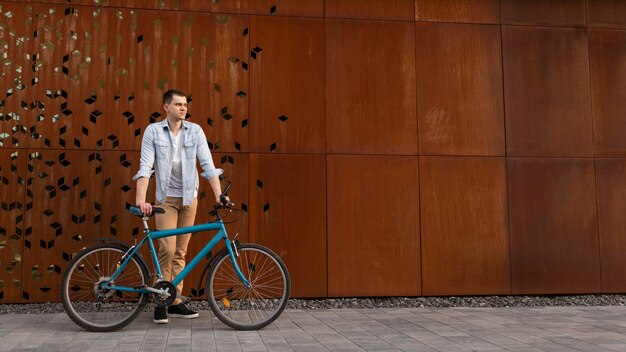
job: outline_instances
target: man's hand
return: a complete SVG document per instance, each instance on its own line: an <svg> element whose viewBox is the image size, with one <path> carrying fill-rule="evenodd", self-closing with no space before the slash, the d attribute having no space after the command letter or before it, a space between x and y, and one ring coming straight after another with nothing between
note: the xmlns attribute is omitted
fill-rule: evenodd
<svg viewBox="0 0 626 352"><path fill-rule="evenodd" d="M228 196L224 196L222 200L221 198L220 200L221 196L217 196L216 199L216 203L217 205L222 207L226 207L234 205L234 204L230 202L230 198Z"/></svg>
<svg viewBox="0 0 626 352"><path fill-rule="evenodd" d="M136 206L141 210L144 215L145 216L149 216L152 212L152 206L150 203L144 202L137 202Z"/></svg>

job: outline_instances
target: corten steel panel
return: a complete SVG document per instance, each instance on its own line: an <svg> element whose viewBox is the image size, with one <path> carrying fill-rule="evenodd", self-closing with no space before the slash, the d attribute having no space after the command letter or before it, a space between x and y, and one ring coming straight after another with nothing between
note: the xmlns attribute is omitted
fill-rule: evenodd
<svg viewBox="0 0 626 352"><path fill-rule="evenodd" d="M181 10L204 11L226 13L236 13L245 14L249 13L250 0L224 0L218 1L196 0L185 0L180 2L180 6Z"/></svg>
<svg viewBox="0 0 626 352"><path fill-rule="evenodd" d="M24 205L27 150L8 149L0 149L0 299L0 303L17 302L21 301L21 283L23 252L24 218L25 203Z"/></svg>
<svg viewBox="0 0 626 352"><path fill-rule="evenodd" d="M81 240L100 237L101 233L103 198L103 184L104 178L102 153L91 151L59 151L45 150L41 151L29 150L27 177L27 188L23 260L22 295L23 300L29 302L58 301L61 276L73 253L88 245Z"/></svg>
<svg viewBox="0 0 626 352"><path fill-rule="evenodd" d="M39 1L40 0L36 1L39 3L58 4L63 4L69 7L69 6L76 5L82 5L103 6L107 6L109 2L109 0L49 0Z"/></svg>
<svg viewBox="0 0 626 352"><path fill-rule="evenodd" d="M324 17L324 0L306 0L302 1L298 0L250 0L250 13L253 14L267 15L288 16L311 17Z"/></svg>
<svg viewBox="0 0 626 352"><path fill-rule="evenodd" d="M601 284L596 205L596 191L593 159L562 158L507 158L511 253L512 294L543 294L600 292Z"/></svg>
<svg viewBox="0 0 626 352"><path fill-rule="evenodd" d="M148 9L171 10L179 10L182 2L187 0L108 0L108 5L112 7L118 7L139 8Z"/></svg>
<svg viewBox="0 0 626 352"><path fill-rule="evenodd" d="M417 155L417 148L416 84L415 65L415 30L413 22L401 22L326 20L326 89L327 153L377 154L394 154Z"/></svg>
<svg viewBox="0 0 626 352"><path fill-rule="evenodd" d="M596 159L595 163L597 179L598 214L601 264L602 272L602 293L618 293L626 291L626 283L623 278L626 274L626 258L624 254L626 250L626 239L623 234L626 227L626 219L624 215L626 208L626 159Z"/></svg>
<svg viewBox="0 0 626 352"><path fill-rule="evenodd" d="M107 9L94 7L76 7L47 4L35 4L35 36L33 40L35 76L38 81L34 89L34 96L37 100L33 103L34 117L33 125L29 130L31 137L28 148L100 149L104 146L105 87L105 77L101 74L106 71L107 53L106 37L107 29Z"/></svg>
<svg viewBox="0 0 626 352"><path fill-rule="evenodd" d="M233 222L226 225L230 240L235 238L242 243L248 243L248 179L249 159L248 154L213 153L213 159L216 167L224 169L223 179L221 183L223 191L228 181L232 182L228 195L236 208L245 209L244 213L234 211L230 213L225 210L219 211L225 222ZM204 223L216 220L212 213L215 202L215 198L208 181L200 176L200 187L198 196L199 204L196 217L196 224ZM201 289L198 291L198 282L205 262L202 262L185 280L183 295L190 294L192 298L206 299L205 283L206 275L202 280ZM198 233L193 235L188 248L187 262L191 261L196 254L209 242L216 231ZM224 246L221 242L211 253L215 254Z"/></svg>
<svg viewBox="0 0 626 352"><path fill-rule="evenodd" d="M0 24L2 28L0 32L0 54L3 59L0 71L0 120L0 148L26 148L29 138L29 129L33 123L33 114L30 109L33 102L33 93L32 80L33 76L31 68L32 38L33 5L0 2Z"/></svg>
<svg viewBox="0 0 626 352"><path fill-rule="evenodd" d="M369 0L365 1L359 0L326 0L325 5L325 14L327 18L356 18L375 19L398 20L414 20L415 6L415 0Z"/></svg>
<svg viewBox="0 0 626 352"><path fill-rule="evenodd" d="M586 26L585 0L553 0L549 1L541 0L501 0L501 20L503 24L521 24L547 26L582 27Z"/></svg>
<svg viewBox="0 0 626 352"><path fill-rule="evenodd" d="M509 235L506 178L506 162L504 158L488 157L420 157L420 191L422 246L422 274L424 295L460 295L511 294Z"/></svg>
<svg viewBox="0 0 626 352"><path fill-rule="evenodd" d="M372 296L416 296L421 294L419 201L418 158L407 156L332 156L328 155L328 200L327 204L328 224L328 293L329 297ZM398 186L402 186L402 192L398 192Z"/></svg>
<svg viewBox="0 0 626 352"><path fill-rule="evenodd" d="M443 1L423 0L416 0L416 19L419 21L444 22L481 23L500 23L500 8L498 0L447 0Z"/></svg>
<svg viewBox="0 0 626 352"><path fill-rule="evenodd" d="M587 27L593 27L618 28L626 28L626 3L622 0L587 0L586 4L587 16Z"/></svg>
<svg viewBox="0 0 626 352"><path fill-rule="evenodd" d="M192 97L189 107L190 121L200 124L204 130L212 150L222 152L248 151L248 144L248 54L248 16L219 15L195 13L183 13L181 19L183 23L181 35L182 51L180 73L180 87L187 95Z"/></svg>
<svg viewBox="0 0 626 352"><path fill-rule="evenodd" d="M485 25L416 23L417 47L424 49L417 55L419 144L420 155L504 155L505 151L502 70L500 38L500 26Z"/></svg>
<svg viewBox="0 0 626 352"><path fill-rule="evenodd" d="M626 133L626 121L624 113L626 109L626 65L622 64L626 61L626 31L590 29L588 33L589 39L589 47L594 133L595 148L596 156L626 156L626 141L623 137Z"/></svg>
<svg viewBox="0 0 626 352"><path fill-rule="evenodd" d="M516 27L507 26L503 28L503 58L506 134L507 154L511 156L593 156L593 141L586 29Z"/></svg>
<svg viewBox="0 0 626 352"><path fill-rule="evenodd" d="M140 150L142 132L149 123L160 121L165 115L161 96L167 89L178 88L178 73L181 54L179 46L180 36L180 13L168 11L109 9L108 57L110 62L107 67L106 101L105 146L107 150L115 149L124 150Z"/></svg>
<svg viewBox="0 0 626 352"><path fill-rule="evenodd" d="M325 155L280 155L250 154L249 199L249 241L269 247L283 259L291 276L292 290L292 297L322 297L327 295L326 221L326 198Z"/></svg>
<svg viewBox="0 0 626 352"><path fill-rule="evenodd" d="M251 16L251 36L250 41L251 53L250 63L251 107L251 149L256 152L324 153L325 149L325 118L324 114L325 98L324 63L324 21L320 19L309 19L281 17Z"/></svg>

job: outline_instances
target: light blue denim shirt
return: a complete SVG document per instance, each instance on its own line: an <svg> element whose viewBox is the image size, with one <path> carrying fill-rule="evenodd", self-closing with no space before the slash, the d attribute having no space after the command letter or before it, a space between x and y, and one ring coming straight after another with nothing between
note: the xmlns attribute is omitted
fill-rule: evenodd
<svg viewBox="0 0 626 352"><path fill-rule="evenodd" d="M136 180L142 177L150 178L153 172L156 172L156 200L160 203L164 203L167 195L171 174L174 149L167 121L165 118L163 121L151 124L144 131L141 148L140 169L132 180ZM183 121L181 129L182 137L182 155L181 159L183 180L183 205L192 205L194 198L194 193L198 190L199 184L198 172L196 166L196 157L204 171L201 175L208 180L223 173L223 169L215 168L205 135L201 127L194 123Z"/></svg>

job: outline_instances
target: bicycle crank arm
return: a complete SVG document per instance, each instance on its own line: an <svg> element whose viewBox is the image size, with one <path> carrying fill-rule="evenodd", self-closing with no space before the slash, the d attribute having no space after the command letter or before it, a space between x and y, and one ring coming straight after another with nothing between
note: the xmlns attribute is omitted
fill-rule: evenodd
<svg viewBox="0 0 626 352"><path fill-rule="evenodd" d="M142 289L156 294L163 295L167 295L168 298L170 295L170 293L165 289L157 289L150 287L146 287Z"/></svg>
<svg viewBox="0 0 626 352"><path fill-rule="evenodd" d="M170 295L168 291L164 289L156 289L151 287L147 287L143 289L149 291L156 294L163 294L167 295L168 298ZM182 300L184 302L188 302L192 299L190 297L181 295L177 295L176 298L178 298Z"/></svg>

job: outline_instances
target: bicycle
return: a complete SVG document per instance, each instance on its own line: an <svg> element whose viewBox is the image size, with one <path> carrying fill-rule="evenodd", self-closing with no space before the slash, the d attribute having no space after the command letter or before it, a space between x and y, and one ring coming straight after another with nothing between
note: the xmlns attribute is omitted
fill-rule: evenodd
<svg viewBox="0 0 626 352"><path fill-rule="evenodd" d="M224 248L217 252L206 263L198 284L199 288L206 273L207 302L214 315L226 325L237 330L256 330L265 327L278 318L285 308L289 299L291 284L287 269L281 258L269 249L257 244L240 244L236 238L230 241L220 209L244 212L240 209L234 208L232 203L226 204L226 195L230 187L230 181L220 196L222 207L215 205L216 220L202 224L170 230L150 231L147 221L155 214L165 212L162 208L154 207L151 216L144 216L139 208L131 206L128 210L135 216L141 217L144 227L144 236L137 245L137 237L132 247L121 241L104 238L90 240L103 242L82 250L73 257L63 275L61 289L61 296L66 313L78 325L86 330L96 332L106 332L118 330L130 324L144 308L150 294L156 305L165 307L173 303L177 296L176 287L211 251L220 241L224 241ZM212 230L219 230L204 247L171 282L163 280L153 240L164 237ZM147 241L156 273L149 273L148 267L139 250ZM149 286L150 277L156 277L154 285Z"/></svg>

